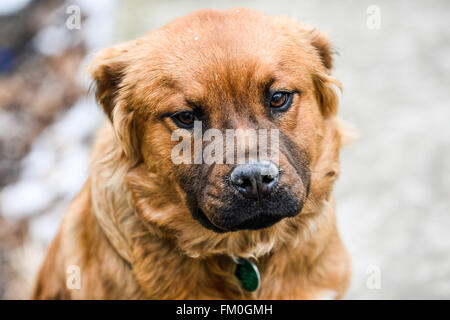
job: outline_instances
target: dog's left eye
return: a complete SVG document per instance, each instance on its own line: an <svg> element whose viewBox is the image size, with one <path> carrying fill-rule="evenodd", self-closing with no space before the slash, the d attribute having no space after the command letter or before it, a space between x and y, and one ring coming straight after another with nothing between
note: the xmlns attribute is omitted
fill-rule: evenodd
<svg viewBox="0 0 450 320"><path fill-rule="evenodd" d="M292 102L293 93L289 92L275 92L270 96L269 107L274 111L283 111L287 110Z"/></svg>
<svg viewBox="0 0 450 320"><path fill-rule="evenodd" d="M174 121L176 125L182 128L189 129L193 127L195 119L196 121L197 119L193 112L187 111L181 111L183 112L178 112L172 115L171 117L173 121Z"/></svg>

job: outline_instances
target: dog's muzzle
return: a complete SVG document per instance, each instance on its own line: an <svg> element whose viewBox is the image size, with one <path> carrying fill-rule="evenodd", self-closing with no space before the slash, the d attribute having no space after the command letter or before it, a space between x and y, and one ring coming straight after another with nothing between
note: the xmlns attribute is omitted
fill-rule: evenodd
<svg viewBox="0 0 450 320"><path fill-rule="evenodd" d="M304 202L289 191L289 186L283 184L281 180L281 171L279 167L272 162L267 161L237 165L228 172L224 179L228 183L228 187L223 195L225 203L220 209L213 212L205 212L197 205L193 211L193 216L207 228L220 233L232 231L245 230L256 230L269 227L287 217L292 217L298 214L301 210Z"/></svg>

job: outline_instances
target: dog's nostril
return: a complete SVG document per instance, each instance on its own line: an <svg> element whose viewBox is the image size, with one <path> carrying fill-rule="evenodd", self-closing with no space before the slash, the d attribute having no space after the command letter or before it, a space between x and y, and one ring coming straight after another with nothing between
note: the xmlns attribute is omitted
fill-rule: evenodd
<svg viewBox="0 0 450 320"><path fill-rule="evenodd" d="M247 188L252 186L252 182L251 179L244 177L240 177L242 178L238 178L235 183L236 185L242 188Z"/></svg>
<svg viewBox="0 0 450 320"><path fill-rule="evenodd" d="M275 179L273 175L263 175L262 178L262 182L267 184L272 182Z"/></svg>

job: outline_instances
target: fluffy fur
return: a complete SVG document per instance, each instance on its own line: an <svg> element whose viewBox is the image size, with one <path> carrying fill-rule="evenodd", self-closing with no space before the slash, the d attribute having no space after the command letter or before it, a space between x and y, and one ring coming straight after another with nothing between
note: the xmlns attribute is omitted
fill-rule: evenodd
<svg viewBox="0 0 450 320"><path fill-rule="evenodd" d="M341 298L348 286L350 271L349 258L336 229L332 189L339 172L339 151L343 136L337 116L339 82L331 76L332 56L329 43L325 36L316 30L287 19L269 17L247 9L227 11L199 11L180 19L140 39L105 50L92 63L89 70L97 86L97 98L110 120L100 132L94 147L89 178L81 192L69 207L57 236L51 245L37 281L33 298L42 299L316 299L324 297ZM187 95L200 92L211 101L228 101L230 106L236 106L240 97L248 105L256 106L251 97L259 95L252 81L265 72L283 72L283 79L299 84L302 94L301 99L278 127L309 155L308 166L311 173L310 191L302 210L296 217L285 219L266 229L217 233L207 229L193 218L186 203L188 195L179 184L177 168L171 162L170 124L158 120L163 106L180 104L180 91ZM234 275L234 257L255 258L263 279L259 290L252 293L243 291ZM75 290L66 288L67 268L76 264L81 270L81 288ZM278 58L278 69L268 69L272 60ZM226 111L215 109L217 117Z"/></svg>

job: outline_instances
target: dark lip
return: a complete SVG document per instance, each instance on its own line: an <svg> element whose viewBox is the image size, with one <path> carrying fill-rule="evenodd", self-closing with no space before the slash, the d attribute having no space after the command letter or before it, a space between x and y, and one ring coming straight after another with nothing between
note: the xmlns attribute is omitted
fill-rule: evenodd
<svg viewBox="0 0 450 320"><path fill-rule="evenodd" d="M267 228L272 226L288 216L269 216L261 215L246 220L242 222L235 226L230 227L230 231L249 230L259 230Z"/></svg>
<svg viewBox="0 0 450 320"><path fill-rule="evenodd" d="M193 211L193 217L199 221L204 227L218 233L222 233L229 232L229 230L224 229L220 228L212 223L207 217L203 211L202 211L197 205Z"/></svg>
<svg viewBox="0 0 450 320"><path fill-rule="evenodd" d="M239 231L246 230L255 230L253 231L264 229L272 226L282 220L282 219L295 216L296 214L291 216L287 215L259 215L243 221L235 225L227 227L219 227L212 223L208 218L204 212L198 207L196 207L193 214L194 218L200 222L204 227L217 233L222 233Z"/></svg>

